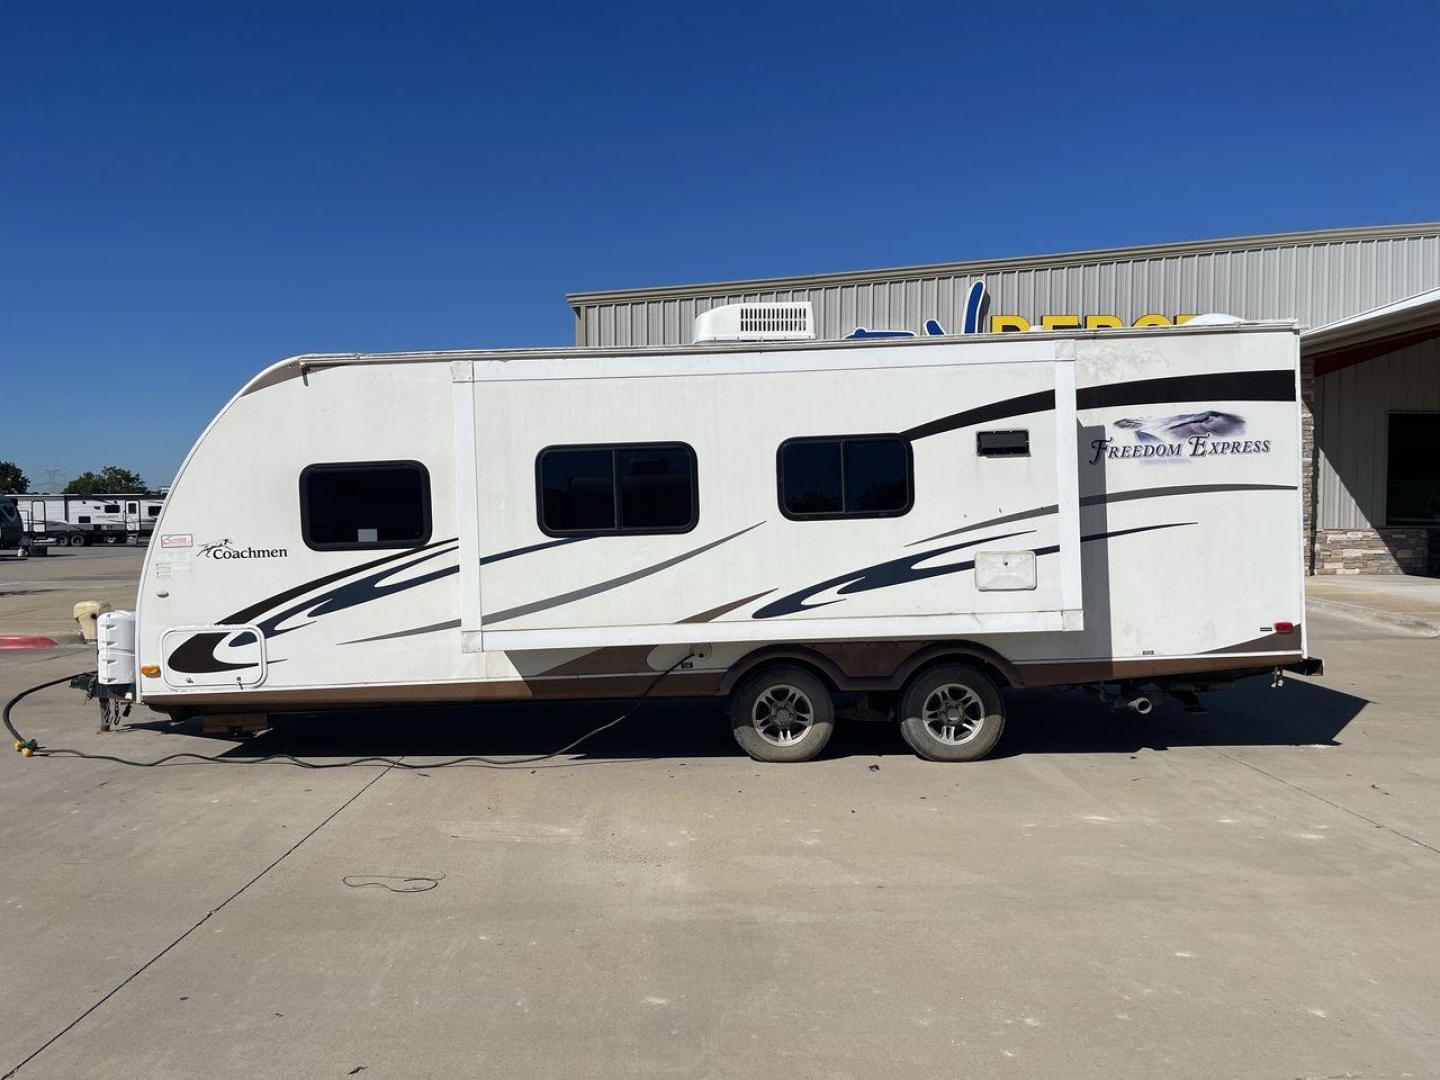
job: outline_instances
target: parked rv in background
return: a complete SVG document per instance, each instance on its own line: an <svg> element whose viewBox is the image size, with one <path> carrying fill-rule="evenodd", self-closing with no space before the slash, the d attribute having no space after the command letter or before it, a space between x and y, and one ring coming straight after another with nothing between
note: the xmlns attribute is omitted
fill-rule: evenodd
<svg viewBox="0 0 1440 1080"><path fill-rule="evenodd" d="M138 543L148 541L163 504L161 497L126 494L71 495L34 493L13 496L25 530L38 546L59 545L81 546L92 543Z"/></svg>
<svg viewBox="0 0 1440 1080"><path fill-rule="evenodd" d="M0 551L13 551L23 553L23 527L13 499L8 496L0 496Z"/></svg>

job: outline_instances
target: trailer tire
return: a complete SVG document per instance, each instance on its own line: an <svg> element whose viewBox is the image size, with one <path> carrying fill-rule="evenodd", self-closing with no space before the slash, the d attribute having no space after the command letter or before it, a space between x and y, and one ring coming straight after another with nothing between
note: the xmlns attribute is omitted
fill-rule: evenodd
<svg viewBox="0 0 1440 1080"><path fill-rule="evenodd" d="M829 688L810 670L793 664L774 664L762 668L746 677L730 696L729 711L734 737L742 749L755 760L774 763L792 763L810 760L821 752L834 731L834 706Z"/></svg>
<svg viewBox="0 0 1440 1080"><path fill-rule="evenodd" d="M68 546L75 547L85 546L86 542L86 536L82 533L73 533L67 540Z"/></svg>
<svg viewBox="0 0 1440 1080"><path fill-rule="evenodd" d="M920 672L905 687L899 703L900 731L905 741L918 756L931 761L960 762L982 759L992 750L1003 732L1005 717L1004 701L995 682L976 668L956 663L945 663Z"/></svg>

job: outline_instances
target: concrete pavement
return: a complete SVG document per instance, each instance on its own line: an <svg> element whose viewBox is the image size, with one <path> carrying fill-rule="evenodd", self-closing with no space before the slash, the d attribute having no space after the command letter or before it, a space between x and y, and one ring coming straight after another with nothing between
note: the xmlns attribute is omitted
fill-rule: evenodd
<svg viewBox="0 0 1440 1080"><path fill-rule="evenodd" d="M1440 1058L1440 798L1434 643L1316 617L1310 632L1330 674L1272 691L1260 680L1212 698L1209 718L1164 706L1149 718L1113 715L1077 694L1020 693L998 758L966 767L923 764L886 724L842 728L821 762L761 767L739 756L712 705L657 703L571 758L504 771L466 765L403 771L365 764L317 773L277 764L126 766L62 759L0 758L0 1011L0 1072L32 1056L18 1077L826 1076L1430 1076ZM251 750L289 750L326 763L383 750L419 764L457 753L517 754L547 750L614 714L612 705L326 720L263 736ZM102 736L74 691L54 690L20 706L20 723L44 742L153 760L180 747L222 752L228 745L162 726ZM0 691L86 666L81 649L0 657Z"/></svg>
<svg viewBox="0 0 1440 1080"><path fill-rule="evenodd" d="M132 609L135 605L136 585L146 548L102 545L93 547L55 548L45 555L22 559L0 556L0 634L43 634L62 644L78 643L81 635L72 615L73 604L82 600L101 600L118 609Z"/></svg>
<svg viewBox="0 0 1440 1080"><path fill-rule="evenodd" d="M1330 614L1360 621L1384 630L1399 630L1432 637L1440 636L1440 578L1394 575L1335 575L1306 579L1307 607Z"/></svg>

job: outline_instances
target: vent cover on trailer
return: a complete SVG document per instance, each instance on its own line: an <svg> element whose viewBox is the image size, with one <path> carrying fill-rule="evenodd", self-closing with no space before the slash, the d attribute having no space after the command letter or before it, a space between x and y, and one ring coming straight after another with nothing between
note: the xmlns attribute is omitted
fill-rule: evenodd
<svg viewBox="0 0 1440 1080"><path fill-rule="evenodd" d="M812 303L807 302L758 302L721 306L700 314L694 322L694 342L724 341L806 340L815 338Z"/></svg>

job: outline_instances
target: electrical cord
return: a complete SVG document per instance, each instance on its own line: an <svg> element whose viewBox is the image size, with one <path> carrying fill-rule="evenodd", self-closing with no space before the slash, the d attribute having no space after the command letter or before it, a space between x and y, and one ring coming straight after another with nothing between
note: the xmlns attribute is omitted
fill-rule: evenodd
<svg viewBox="0 0 1440 1080"><path fill-rule="evenodd" d="M24 738L11 722L11 711L17 703L32 694L49 687L82 679L96 673L84 672L73 675L67 675L32 687L22 691L7 701L0 716L4 725L14 740L14 749L26 756L31 756L40 748L36 740Z"/></svg>
<svg viewBox="0 0 1440 1080"><path fill-rule="evenodd" d="M43 747L34 740L24 738L13 725L10 718L12 708L21 700L33 693L61 683L83 678L93 673L64 677L29 688L12 697L3 708L3 723L15 740L15 749L26 756L66 757L145 768L156 767L179 761L189 761L222 765L247 765L275 762L313 770L344 768L368 764L383 765L402 770L421 770L467 764L500 769L526 766L556 758L573 750L594 737L624 722L646 701L661 681L697 655L691 651L654 677L639 697L620 715L585 733L566 745L552 752L520 758L500 759L476 755L466 755L437 762L413 763L399 759L380 756L366 756L335 762L313 762L285 753L266 754L253 757L226 757L188 752L169 754L153 761L143 761L61 747Z"/></svg>

